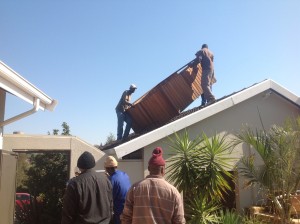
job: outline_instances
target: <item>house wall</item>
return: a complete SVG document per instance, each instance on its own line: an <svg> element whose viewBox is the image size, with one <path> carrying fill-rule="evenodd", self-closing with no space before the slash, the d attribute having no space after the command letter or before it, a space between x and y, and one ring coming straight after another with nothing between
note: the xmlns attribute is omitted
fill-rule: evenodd
<svg viewBox="0 0 300 224"><path fill-rule="evenodd" d="M143 161L139 160L128 160L124 161L119 161L118 168L119 169L127 173L129 176L132 184L141 180L144 178L143 165Z"/></svg>
<svg viewBox="0 0 300 224"><path fill-rule="evenodd" d="M95 157L96 163L95 169L103 169L103 164L101 164L100 160L105 154L97 148L87 143L76 137L70 136L41 135L30 135L16 134L10 135L6 134L4 136L3 149L10 151L28 151L28 150L32 151L36 150L37 151L69 151L70 153L70 174L69 172L70 177L74 177L74 170L77 165L77 161L80 155L85 151L89 151Z"/></svg>
<svg viewBox="0 0 300 224"><path fill-rule="evenodd" d="M260 94L233 106L218 113L203 119L203 114L207 111L213 110L215 106L209 106L195 113L200 113L199 121L187 128L191 140L203 132L210 136L216 133L219 135L228 134L228 139L233 137L242 127L243 125L248 124L255 128L262 129L261 119L265 129L268 130L273 124L282 125L287 117L296 117L300 115L299 107L291 103L280 96L273 92L271 95ZM87 151L91 152L96 158L96 170L103 170L105 155L103 152L74 136L32 135L4 135L3 149L10 151L19 150L65 150L70 151L70 177L74 176L74 167L76 166L78 158L82 152ZM148 175L148 162L155 147L159 146L164 149L164 157L166 160L173 157L168 145L169 139L165 137L144 147L144 152L143 159L139 160L119 160L119 169L125 171L130 176L132 183L139 181ZM243 178L239 176L236 188L236 198L237 209L240 210L248 206L256 203L259 199L257 196L259 192L258 189L244 189L244 183ZM252 151L245 145L240 145L232 151L236 161L232 163L232 167L236 164L237 160L244 155L248 155ZM177 134L182 134L185 130L180 130ZM168 137L174 138L174 134Z"/></svg>
<svg viewBox="0 0 300 224"><path fill-rule="evenodd" d="M144 177L144 169L143 160L134 159L126 160L118 160L116 156L115 157L118 162L118 169L125 172L129 175L132 184L143 179ZM97 167L101 167L100 170L104 170L104 163L108 155L106 155L101 158L97 162L99 166Z"/></svg>
<svg viewBox="0 0 300 224"><path fill-rule="evenodd" d="M5 107L6 92L0 88L0 122L3 122L4 121ZM3 145L3 128L4 130L3 126L0 126L0 150L2 149Z"/></svg>
<svg viewBox="0 0 300 224"><path fill-rule="evenodd" d="M229 141L244 125L248 124L255 129L261 129L264 127L267 131L273 124L282 125L286 118L300 116L300 108L274 93L273 93L267 97L263 94L258 95L248 100L242 102L221 112L202 120L187 128L190 138L192 139L203 132L210 137L215 133L219 135L228 134ZM237 211L256 203L261 199L258 196L258 189L244 189L244 181L240 174L238 177L238 182L236 186L236 199ZM148 145L144 149L144 158L143 162L144 178L148 173L147 168L149 159L154 148L160 145L164 150L164 158L169 159L172 155L167 144L168 139L167 137ZM245 145L240 145L232 151L232 156L237 159L232 164L232 168L236 164L239 158L252 152L256 153L251 150ZM138 169L130 169L136 173ZM182 130L177 133L182 134L184 130ZM213 109L211 106L204 109ZM168 137L174 138L174 134ZM132 172L131 175L135 175Z"/></svg>

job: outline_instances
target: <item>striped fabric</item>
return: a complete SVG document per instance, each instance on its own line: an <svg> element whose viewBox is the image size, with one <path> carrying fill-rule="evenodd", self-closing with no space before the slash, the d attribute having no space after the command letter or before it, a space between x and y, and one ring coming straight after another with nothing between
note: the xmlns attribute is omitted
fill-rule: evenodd
<svg viewBox="0 0 300 224"><path fill-rule="evenodd" d="M185 223L183 205L181 196L177 189L166 181L165 179L159 176L149 175L143 180L139 182L134 184L129 190L126 197L125 206L121 218L122 224L155 224L153 223L162 224L180 224Z"/></svg>

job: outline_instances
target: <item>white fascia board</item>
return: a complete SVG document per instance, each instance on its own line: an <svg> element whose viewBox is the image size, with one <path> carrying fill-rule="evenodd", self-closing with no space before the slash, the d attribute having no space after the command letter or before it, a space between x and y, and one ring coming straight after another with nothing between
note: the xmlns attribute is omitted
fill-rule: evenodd
<svg viewBox="0 0 300 224"><path fill-rule="evenodd" d="M40 99L40 104L39 109L43 110L47 109L48 110L53 111L56 105L57 105L57 101L53 99L52 99L28 81L21 76L16 72L0 60L0 88L1 88L10 93L16 96L33 105L34 103L35 98Z"/></svg>
<svg viewBox="0 0 300 224"><path fill-rule="evenodd" d="M146 146L154 142L173 134L179 131L196 123L224 110L225 109L230 107L234 105L233 101L230 98L214 103L214 104L199 111L197 111L182 118L161 127L143 135L123 144L118 146L114 148L116 154L119 159L124 156L128 154Z"/></svg>
<svg viewBox="0 0 300 224"><path fill-rule="evenodd" d="M128 154L146 146L152 143L168 136L176 132L188 127L213 115L223 111L235 105L253 97L268 90L272 89L293 102L299 104L299 97L293 94L273 81L269 79L250 87L222 100L200 110L190 114L184 117L166 125L152 131L114 148L115 153L119 159L124 156Z"/></svg>
<svg viewBox="0 0 300 224"><path fill-rule="evenodd" d="M296 95L287 89L270 79L268 79L264 81L255 85L244 90L239 93L235 94L231 97L235 104L242 102L260 93L262 93L268 90L272 90L276 92L290 101L296 104L296 105L300 105L300 98Z"/></svg>
<svg viewBox="0 0 300 224"><path fill-rule="evenodd" d="M300 97L290 91L284 87L277 83L271 80L270 81L270 88L272 89L281 95L294 103L299 106L300 106Z"/></svg>
<svg viewBox="0 0 300 224"><path fill-rule="evenodd" d="M266 80L262 82L254 85L254 86L249 87L242 91L235 94L230 97L234 103L235 104L237 104L246 100L260 93L265 91L271 87L270 84L270 80Z"/></svg>

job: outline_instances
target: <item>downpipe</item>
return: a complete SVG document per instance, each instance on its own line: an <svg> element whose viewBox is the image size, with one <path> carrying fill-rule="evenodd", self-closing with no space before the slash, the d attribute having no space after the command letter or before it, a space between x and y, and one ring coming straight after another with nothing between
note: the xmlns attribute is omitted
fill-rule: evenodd
<svg viewBox="0 0 300 224"><path fill-rule="evenodd" d="M19 120L31 115L35 113L39 110L40 104L40 99L36 98L34 99L33 108L30 110L15 116L2 122L0 122L0 127L4 127L4 126Z"/></svg>

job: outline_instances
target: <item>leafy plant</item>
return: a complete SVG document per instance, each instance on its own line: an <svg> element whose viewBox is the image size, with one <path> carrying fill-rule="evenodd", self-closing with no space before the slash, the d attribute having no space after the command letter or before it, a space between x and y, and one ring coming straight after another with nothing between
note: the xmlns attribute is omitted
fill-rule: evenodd
<svg viewBox="0 0 300 224"><path fill-rule="evenodd" d="M246 186L258 185L266 193L266 197L275 203L276 210L280 217L282 223L290 223L290 220L292 205L290 196L295 194L299 187L300 181L300 171L299 167L300 151L299 152L300 146L299 140L300 132L300 118L294 120L288 119L283 127L277 126L274 125L267 133L265 130L259 130L253 131L250 127L246 127L238 134L236 136L235 144L246 143L251 148L255 149L258 154L250 153L250 155L243 157L240 162L239 171L247 179ZM258 158L263 161L262 165L257 165Z"/></svg>
<svg viewBox="0 0 300 224"><path fill-rule="evenodd" d="M204 224L219 223L219 218L217 215L217 213L220 208L220 204L215 201L211 201L207 199L208 198L201 194L193 198L187 203L186 202L185 212L190 224L196 224L200 223Z"/></svg>
<svg viewBox="0 0 300 224"><path fill-rule="evenodd" d="M34 197L33 196L30 200L30 203L25 203L24 201L20 200L19 203L16 204L15 209L15 223L22 224L40 224L40 215L43 211L43 204L41 203L39 203L38 199Z"/></svg>
<svg viewBox="0 0 300 224"><path fill-rule="evenodd" d="M271 222L275 224L274 221L268 220L270 221L265 221L260 218L256 216L244 216L242 220L242 223L245 224L269 224Z"/></svg>
<svg viewBox="0 0 300 224"><path fill-rule="evenodd" d="M230 167L228 163L232 160L230 156L231 150L230 152L231 145L225 142L225 136L221 137L215 135L210 138L205 134L192 140L191 141L186 130L181 137L175 132L175 138L170 140L169 145L174 155L168 161L170 165L167 167L168 173L167 179L177 187L180 192L183 192L185 206L187 211L186 214L190 222L195 223L201 219L201 223L213 223L216 219L215 213L220 206L224 195L227 191L231 190L230 186L225 178L232 178L232 175L226 170Z"/></svg>
<svg viewBox="0 0 300 224"><path fill-rule="evenodd" d="M39 217L39 223L50 224L60 223L61 218L62 200L68 176L67 171L67 157L65 153L61 152L52 152L50 153L39 153L31 154L30 161L31 167L27 171L28 178L25 183L28 189L29 193L35 197L39 197L42 201L43 208L43 212L40 212Z"/></svg>
<svg viewBox="0 0 300 224"><path fill-rule="evenodd" d="M220 209L219 222L221 224L241 224L242 222L242 216L237 213L237 212L233 210L234 211L231 211L227 209L225 211L221 210Z"/></svg>

